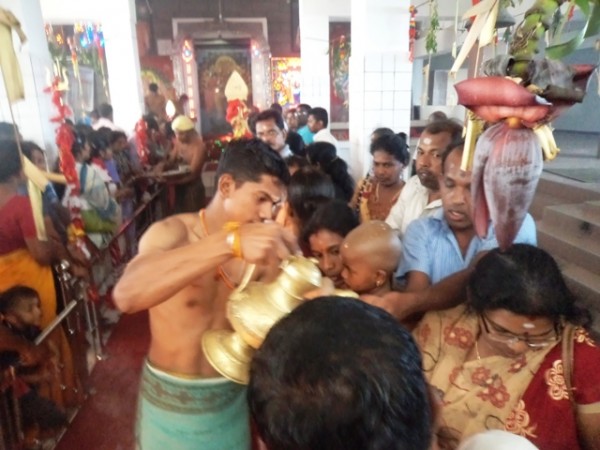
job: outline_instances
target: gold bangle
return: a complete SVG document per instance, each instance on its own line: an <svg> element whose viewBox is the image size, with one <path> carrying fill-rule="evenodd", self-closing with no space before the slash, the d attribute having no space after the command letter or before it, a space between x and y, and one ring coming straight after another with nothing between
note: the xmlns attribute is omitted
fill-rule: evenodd
<svg viewBox="0 0 600 450"><path fill-rule="evenodd" d="M224 225L223 229L228 232L226 239L226 241L230 248L234 257L238 258L242 258L242 253L240 231L239 233L240 223L238 222L228 222Z"/></svg>

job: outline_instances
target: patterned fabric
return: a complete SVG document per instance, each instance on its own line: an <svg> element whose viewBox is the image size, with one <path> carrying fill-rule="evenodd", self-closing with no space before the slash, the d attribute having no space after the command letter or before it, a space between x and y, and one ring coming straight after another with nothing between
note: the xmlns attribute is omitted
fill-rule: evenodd
<svg viewBox="0 0 600 450"><path fill-rule="evenodd" d="M414 333L423 354L424 371L428 380L443 400L442 425L438 435L442 449L455 449L461 440L480 432L492 429L505 430L527 438L541 449L564 450L579 450L573 409L567 395L562 366L560 344L539 350L531 350L515 359L498 356L485 357L480 360L473 358L475 340L480 332L477 317L467 313L463 305L451 310L427 313ZM600 412L600 353L584 330L578 330L576 336L573 384L575 388L575 399L579 406L578 414Z"/></svg>
<svg viewBox="0 0 600 450"><path fill-rule="evenodd" d="M250 426L245 387L220 378L208 379L193 379L181 378L159 370L146 363L143 370L138 406L136 428L137 450L213 450L250 449Z"/></svg>
<svg viewBox="0 0 600 450"><path fill-rule="evenodd" d="M468 267L472 260L479 252L496 248L498 244L491 224L486 238L482 239L476 236L471 241L464 257L458 243L443 214L443 209L439 209L433 216L420 219L413 222L409 225L403 240L404 253L399 275L404 275L411 271L417 271L427 274L432 284L436 283L444 278ZM528 213L514 241L516 243L526 243L532 245L537 245L535 221Z"/></svg>

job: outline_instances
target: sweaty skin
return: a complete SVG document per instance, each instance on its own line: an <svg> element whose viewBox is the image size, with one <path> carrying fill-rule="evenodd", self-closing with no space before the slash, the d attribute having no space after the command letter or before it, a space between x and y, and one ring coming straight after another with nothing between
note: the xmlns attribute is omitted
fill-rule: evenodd
<svg viewBox="0 0 600 450"><path fill-rule="evenodd" d="M123 312L133 312L148 309L152 337L148 357L150 362L159 369L179 374L213 378L218 375L208 363L201 349L201 338L206 330L230 328L225 306L233 287L239 283L249 263L258 264L255 279L270 280L275 274L280 261L298 250L295 238L273 221L273 206L284 199L285 189L273 176L262 176L260 182L246 182L240 185L227 173L219 179L216 196L204 212L204 221L197 213L175 215L154 224L141 239L139 253L129 264L114 290L115 303ZM223 227L225 223L231 221L241 223L239 230L241 249L244 260L235 258Z"/></svg>

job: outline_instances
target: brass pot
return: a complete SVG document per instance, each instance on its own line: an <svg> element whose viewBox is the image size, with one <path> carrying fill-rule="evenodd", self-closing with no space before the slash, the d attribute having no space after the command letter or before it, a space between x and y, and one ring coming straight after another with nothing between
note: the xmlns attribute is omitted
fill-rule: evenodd
<svg viewBox="0 0 600 450"><path fill-rule="evenodd" d="M256 282L241 285L230 295L227 308L227 314L234 331L210 330L204 333L202 341L203 350L210 364L225 377L237 383L247 384L249 379L249 366L254 352L262 343L271 327L280 319L289 313L301 303L304 294L321 286L322 276L316 264L307 258L294 256L287 259L282 265L282 271L274 282L267 284Z"/></svg>

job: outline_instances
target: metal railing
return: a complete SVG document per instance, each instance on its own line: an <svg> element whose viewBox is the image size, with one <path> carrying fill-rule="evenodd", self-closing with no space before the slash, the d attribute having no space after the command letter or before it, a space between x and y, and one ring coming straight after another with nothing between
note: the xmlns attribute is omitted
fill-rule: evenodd
<svg viewBox="0 0 600 450"><path fill-rule="evenodd" d="M36 339L35 344L40 345L57 329L62 328L71 346L74 369L86 394L90 391L89 378L91 371L88 355L91 350L95 360L101 361L107 357L104 347L104 328L98 310L100 303L91 297L90 292L98 291L98 286L104 285L111 290L125 264L135 255L139 238L150 225L164 215L166 206L163 188L158 188L149 199L136 209L132 217L125 221L116 233L103 248L94 248L90 264L92 268L103 264L107 270L98 272L106 277L98 279L93 276L89 282L73 276L70 272L68 263L61 263L55 267L60 292L58 306L58 314ZM17 382L16 367L11 367L0 372L0 450L17 450L25 447L18 397L15 387Z"/></svg>

